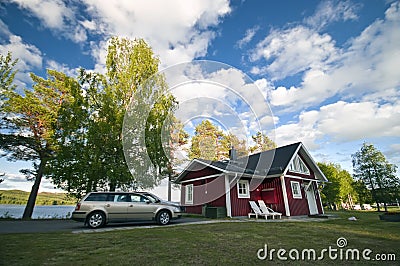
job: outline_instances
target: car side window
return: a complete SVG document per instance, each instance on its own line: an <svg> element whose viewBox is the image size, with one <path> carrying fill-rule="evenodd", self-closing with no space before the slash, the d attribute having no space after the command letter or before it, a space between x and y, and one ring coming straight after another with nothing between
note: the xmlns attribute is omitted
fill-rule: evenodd
<svg viewBox="0 0 400 266"><path fill-rule="evenodd" d="M114 202L125 202L129 201L129 195L125 194L116 194L114 197Z"/></svg>
<svg viewBox="0 0 400 266"><path fill-rule="evenodd" d="M140 202L144 203L148 201L149 200L145 197L141 195L135 194L131 194L130 197L131 198L131 202Z"/></svg>
<svg viewBox="0 0 400 266"><path fill-rule="evenodd" d="M85 200L86 201L107 201L108 195L103 193L93 193L89 195Z"/></svg>

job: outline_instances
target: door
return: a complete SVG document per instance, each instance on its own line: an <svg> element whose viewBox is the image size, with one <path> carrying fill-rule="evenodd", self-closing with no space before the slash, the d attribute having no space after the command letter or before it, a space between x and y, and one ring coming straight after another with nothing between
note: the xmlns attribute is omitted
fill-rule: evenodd
<svg viewBox="0 0 400 266"><path fill-rule="evenodd" d="M313 184L310 184L306 186L305 190L308 203L309 211L310 211L310 215L318 214L318 209L316 203L314 188Z"/></svg>
<svg viewBox="0 0 400 266"><path fill-rule="evenodd" d="M130 194L130 201L128 206L128 210L127 219L130 220L151 220L153 217L156 210L158 206L146 198L145 196L137 194Z"/></svg>
<svg viewBox="0 0 400 266"><path fill-rule="evenodd" d="M110 222L111 221L118 222L122 222L126 221L127 212L129 204L128 200L129 200L128 194L124 193L125 194L117 194L113 195L110 201L106 203L105 209L107 210Z"/></svg>

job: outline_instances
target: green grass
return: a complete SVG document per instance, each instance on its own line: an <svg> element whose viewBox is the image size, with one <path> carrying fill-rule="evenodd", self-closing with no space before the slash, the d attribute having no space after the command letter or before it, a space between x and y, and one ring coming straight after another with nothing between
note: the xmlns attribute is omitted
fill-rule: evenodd
<svg viewBox="0 0 400 266"><path fill-rule="evenodd" d="M268 244L269 249L277 249L284 248L288 250L295 248L299 250L313 248L318 252L330 246L337 248L336 242L339 237L347 238L347 248L363 250L369 248L375 253L396 253L397 265L400 258L400 223L392 223L379 220L378 213L370 212L338 212L340 218L317 222L282 222L272 223L250 222L225 223L198 225L185 225L173 227L143 228L122 231L82 234L63 233L33 234L7 234L1 235L0 254L0 265L115 265L220 265L287 264L287 262L280 261L275 257L274 261L260 261L256 255L258 250ZM337 264L350 263L343 261L332 261L326 255L323 264ZM378 262L354 261L350 264L379 264ZM357 217L358 221L350 221L346 219L351 216ZM304 261L299 264L315 264L315 261ZM395 261L387 263L395 266Z"/></svg>
<svg viewBox="0 0 400 266"><path fill-rule="evenodd" d="M76 199L71 198L67 197L67 194L63 193L55 193L43 192L38 194L36 201L36 205L76 205ZM0 204L10 204L25 205L27 202L30 193L25 191L17 190L0 190Z"/></svg>

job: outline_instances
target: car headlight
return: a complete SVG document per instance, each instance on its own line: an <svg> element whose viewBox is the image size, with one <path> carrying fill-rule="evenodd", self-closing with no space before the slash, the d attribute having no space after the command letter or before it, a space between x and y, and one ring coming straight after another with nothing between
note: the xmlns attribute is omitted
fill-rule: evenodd
<svg viewBox="0 0 400 266"><path fill-rule="evenodd" d="M179 207L174 206L173 209L174 212L180 212L181 211Z"/></svg>

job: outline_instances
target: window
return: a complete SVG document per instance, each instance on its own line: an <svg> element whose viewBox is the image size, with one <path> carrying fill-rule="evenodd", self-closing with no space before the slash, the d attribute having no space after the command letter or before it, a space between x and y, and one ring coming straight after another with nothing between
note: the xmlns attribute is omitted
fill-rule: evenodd
<svg viewBox="0 0 400 266"><path fill-rule="evenodd" d="M247 180L239 180L237 185L238 197L239 198L250 198L249 189L249 181Z"/></svg>
<svg viewBox="0 0 400 266"><path fill-rule="evenodd" d="M114 201L117 202L125 202L129 201L128 198L129 200L129 196L126 194L119 194L115 195Z"/></svg>
<svg viewBox="0 0 400 266"><path fill-rule="evenodd" d="M289 166L289 170L293 172L295 172L309 175L310 173L307 167L300 157L299 155L296 155L294 159L292 161Z"/></svg>
<svg viewBox="0 0 400 266"><path fill-rule="evenodd" d="M193 184L190 184L185 186L186 190L185 188L185 203L189 204L193 204Z"/></svg>
<svg viewBox="0 0 400 266"><path fill-rule="evenodd" d="M148 202L149 200L144 197L144 196L136 194L131 194L130 197L130 201L133 202Z"/></svg>
<svg viewBox="0 0 400 266"><path fill-rule="evenodd" d="M302 199L302 196L300 187L300 183L296 181L291 181L291 185L292 193L293 198L298 199Z"/></svg>
<svg viewBox="0 0 400 266"><path fill-rule="evenodd" d="M86 201L109 201L109 199L108 194L104 193L93 193L89 195L85 200Z"/></svg>

